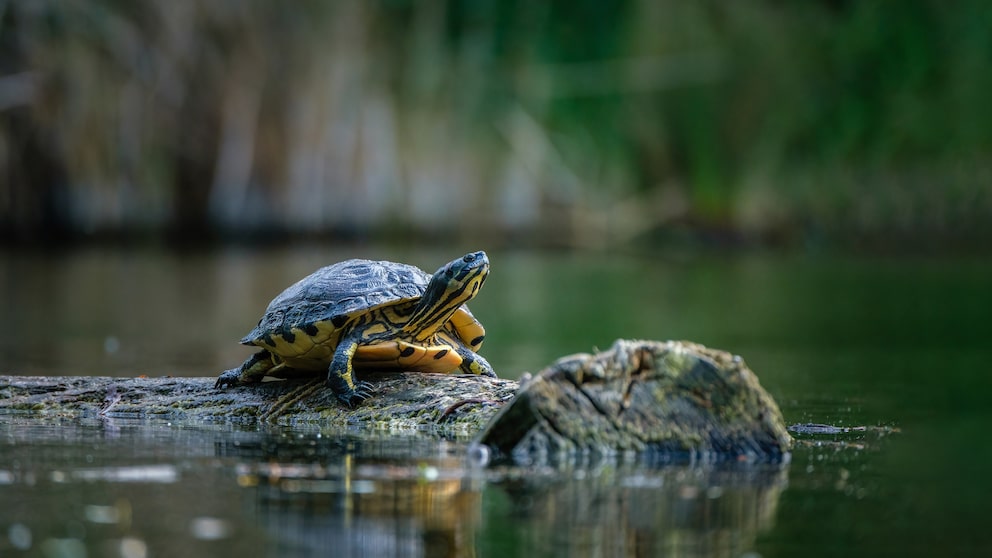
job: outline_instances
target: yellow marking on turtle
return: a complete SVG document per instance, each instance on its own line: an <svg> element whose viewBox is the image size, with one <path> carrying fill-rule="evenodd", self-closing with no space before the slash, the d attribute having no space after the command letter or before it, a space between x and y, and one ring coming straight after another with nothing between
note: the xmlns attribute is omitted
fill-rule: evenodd
<svg viewBox="0 0 992 558"><path fill-rule="evenodd" d="M241 371L240 375L243 380L251 383L260 381L266 376L271 374L273 370L277 369L280 362L275 355L271 355L268 359L261 358L256 360L250 367Z"/></svg>
<svg viewBox="0 0 992 558"><path fill-rule="evenodd" d="M352 344L345 352L347 356L347 368L339 374L340 379L344 381L349 388L354 389L356 386L353 375L354 365L354 356L358 348L358 344Z"/></svg>
<svg viewBox="0 0 992 558"><path fill-rule="evenodd" d="M295 361L314 361L315 363L314 368L318 364L322 363L325 368L332 358L335 351L329 346L325 344L320 345L315 345L308 351L289 360Z"/></svg>
<svg viewBox="0 0 992 558"><path fill-rule="evenodd" d="M387 323L391 330L401 328L408 320L416 304L415 302L400 303L380 308L377 313L377 319Z"/></svg>
<svg viewBox="0 0 992 558"><path fill-rule="evenodd" d="M378 321L368 326L368 327L362 331L362 335L363 339L369 339L382 334L386 333L389 329L386 324L380 321Z"/></svg>
<svg viewBox="0 0 992 558"><path fill-rule="evenodd" d="M340 328L335 327L331 321L327 320L328 321L318 321L313 324L318 330L317 334L311 337L314 344L324 344L332 342L336 343L340 333Z"/></svg>
<svg viewBox="0 0 992 558"><path fill-rule="evenodd" d="M445 328L454 333L456 338L462 339L474 352L478 352L485 337L485 328L463 307L453 314Z"/></svg>
<svg viewBox="0 0 992 558"><path fill-rule="evenodd" d="M367 345L360 345L357 349L353 358L354 366L358 368L377 369L398 369L422 372L437 373L447 373L457 370L463 360L449 345L438 345L426 346L414 344L399 340L392 340L386 342Z"/></svg>
<svg viewBox="0 0 992 558"><path fill-rule="evenodd" d="M313 348L314 344L313 339L307 335L301 329L293 327L290 331L293 337L293 342L288 341L283 335L276 334L271 336L272 345L267 344L264 339L256 340L253 344L267 349L272 353L291 358L295 356L304 355Z"/></svg>

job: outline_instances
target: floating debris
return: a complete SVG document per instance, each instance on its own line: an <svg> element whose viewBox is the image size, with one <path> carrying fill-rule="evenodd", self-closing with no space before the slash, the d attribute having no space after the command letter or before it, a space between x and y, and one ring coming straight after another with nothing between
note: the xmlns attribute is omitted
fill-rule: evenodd
<svg viewBox="0 0 992 558"><path fill-rule="evenodd" d="M7 534L9 543L16 549L25 551L30 549L32 544L32 532L27 526L21 523L13 523L8 529L8 533Z"/></svg>
<svg viewBox="0 0 992 558"><path fill-rule="evenodd" d="M221 540L229 537L233 531L232 524L228 521L223 519L211 517L197 517L191 520L189 528L191 534L194 538L202 540Z"/></svg>
<svg viewBox="0 0 992 558"><path fill-rule="evenodd" d="M146 466L111 467L103 468L79 469L67 472L59 471L53 471L50 476L51 480L58 483L77 481L94 482L98 481L124 483L159 483L170 484L178 481L179 475L175 466L169 465L150 465Z"/></svg>

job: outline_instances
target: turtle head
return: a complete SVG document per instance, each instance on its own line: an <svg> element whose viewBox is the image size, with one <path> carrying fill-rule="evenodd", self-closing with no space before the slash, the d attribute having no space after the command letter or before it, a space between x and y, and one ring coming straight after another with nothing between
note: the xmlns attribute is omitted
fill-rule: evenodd
<svg viewBox="0 0 992 558"><path fill-rule="evenodd" d="M489 259L484 251L469 253L446 264L434 273L419 303L404 328L406 332L417 338L425 338L437 332L460 307L476 295L487 277L489 270Z"/></svg>

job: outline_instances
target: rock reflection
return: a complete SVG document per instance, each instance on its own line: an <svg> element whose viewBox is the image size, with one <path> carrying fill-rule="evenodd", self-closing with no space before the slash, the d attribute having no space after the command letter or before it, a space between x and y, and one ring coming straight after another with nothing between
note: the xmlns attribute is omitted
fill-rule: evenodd
<svg viewBox="0 0 992 558"><path fill-rule="evenodd" d="M545 475L508 478L499 485L511 501L512 514L520 528L520 546L538 555L549 554L575 556L739 556L753 549L757 535L773 526L780 494L787 484L786 467L749 466L745 469L718 469L683 466L610 468L594 471L582 470L552 481Z"/></svg>

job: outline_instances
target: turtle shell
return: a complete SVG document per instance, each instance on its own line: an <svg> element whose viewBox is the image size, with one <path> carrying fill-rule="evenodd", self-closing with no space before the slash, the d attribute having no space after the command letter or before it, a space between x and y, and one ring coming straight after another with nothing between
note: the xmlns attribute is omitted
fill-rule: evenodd
<svg viewBox="0 0 992 558"><path fill-rule="evenodd" d="M257 326L242 339L240 343L263 347L282 357L292 359L303 358L310 362L295 362L309 368L329 358L340 337L340 329L353 318L381 307L406 304L412 308L423 294L432 276L414 266L395 262L352 259L324 267L290 286L271 301ZM464 304L448 323L447 329L462 338L474 333L473 324L478 324Z"/></svg>

